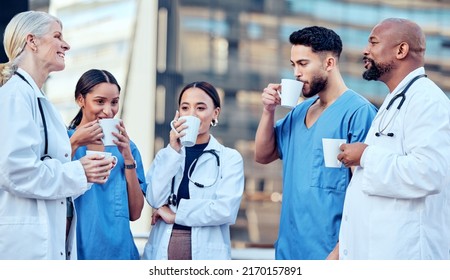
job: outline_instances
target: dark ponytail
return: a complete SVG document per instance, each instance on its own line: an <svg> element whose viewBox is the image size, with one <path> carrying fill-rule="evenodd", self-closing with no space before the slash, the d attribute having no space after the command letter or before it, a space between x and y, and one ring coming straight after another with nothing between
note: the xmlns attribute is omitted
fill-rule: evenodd
<svg viewBox="0 0 450 280"><path fill-rule="evenodd" d="M83 115L83 114L81 107L77 114L74 118L70 123L69 125L69 129L75 129L81 122Z"/></svg>

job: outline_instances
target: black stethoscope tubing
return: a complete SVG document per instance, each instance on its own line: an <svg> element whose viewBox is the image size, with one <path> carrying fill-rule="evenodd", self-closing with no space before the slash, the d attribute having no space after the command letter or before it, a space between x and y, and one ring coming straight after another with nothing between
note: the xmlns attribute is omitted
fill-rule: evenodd
<svg viewBox="0 0 450 280"><path fill-rule="evenodd" d="M220 176L220 158L216 150L210 149L212 150L205 150L196 158L194 160L189 167L187 176L188 176L189 181L193 183L196 186L200 188L207 188L213 186L218 180ZM213 183L206 185L196 182L191 179L191 176L195 168L197 162L200 157L205 153L209 153L213 155L216 159L217 166L218 168L217 172L216 177ZM177 196L174 192L175 178L175 177L172 178L171 191L171 192L168 198L168 204L170 205L177 206Z"/></svg>
<svg viewBox="0 0 450 280"><path fill-rule="evenodd" d="M39 109L41 117L43 123L44 131L44 142L45 146L44 147L44 154L40 159L40 160L51 159L51 157L52 156L48 155L48 134L45 116L43 110L40 98L37 98L38 104ZM19 72L15 71L14 74L15 74L28 84L34 91L34 89L32 86L25 77L21 74Z"/></svg>
<svg viewBox="0 0 450 280"><path fill-rule="evenodd" d="M378 131L374 135L378 137L383 135L384 136L393 137L394 133L390 132L388 133L384 133L384 132L390 124L396 117L398 113L406 99L406 93L407 91L414 82L420 78L424 77L428 77L427 76L426 74L421 74L414 77L399 94L395 95L389 102L385 109L386 112L383 112L381 116L380 120L378 124ZM392 117L382 129L381 127L382 123L384 123L385 116L387 115L387 112L391 107L398 98L402 98L397 106L397 110Z"/></svg>

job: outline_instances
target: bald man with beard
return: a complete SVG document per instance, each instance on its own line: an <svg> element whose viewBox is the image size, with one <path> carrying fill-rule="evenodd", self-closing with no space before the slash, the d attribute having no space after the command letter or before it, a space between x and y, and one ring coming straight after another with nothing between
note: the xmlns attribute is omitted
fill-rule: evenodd
<svg viewBox="0 0 450 280"><path fill-rule="evenodd" d="M385 82L389 91L372 124L364 143L343 144L338 159L348 167L355 167L354 173L346 193L338 246L339 259L449 259L450 231L449 199L450 177L450 100L438 86L426 76L424 67L425 43L425 36L422 30L416 23L406 19L390 18L384 20L373 28L369 37L368 44L364 51L364 79Z"/></svg>

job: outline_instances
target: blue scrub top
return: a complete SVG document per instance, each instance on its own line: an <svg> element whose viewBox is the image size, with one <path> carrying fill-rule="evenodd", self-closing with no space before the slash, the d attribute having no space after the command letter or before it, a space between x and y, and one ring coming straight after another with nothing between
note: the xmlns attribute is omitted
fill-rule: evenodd
<svg viewBox="0 0 450 280"><path fill-rule="evenodd" d="M105 146L105 152L110 152L118 158L118 162L111 172L108 181L104 184L93 184L90 190L74 200L77 213L77 247L78 259L96 260L139 259L139 254L131 232L129 216L128 197L123 157L116 146ZM142 190L146 190L146 181L140 154L135 144L130 140L130 148L137 165L136 171ZM86 146L80 146L72 159L76 160L86 155ZM74 130L68 130L69 136L73 136Z"/></svg>
<svg viewBox="0 0 450 280"><path fill-rule="evenodd" d="M305 124L306 111L318 98L311 98L299 104L289 113L275 124L275 130L279 153L283 163L283 195L278 238L275 245L276 253L276 259L325 259L337 244L345 192L351 177L350 168L327 168L324 164L322 138L334 138L347 139L347 143L356 142L363 142L377 110L370 102L352 90L348 90L327 108L313 125L308 129Z"/></svg>

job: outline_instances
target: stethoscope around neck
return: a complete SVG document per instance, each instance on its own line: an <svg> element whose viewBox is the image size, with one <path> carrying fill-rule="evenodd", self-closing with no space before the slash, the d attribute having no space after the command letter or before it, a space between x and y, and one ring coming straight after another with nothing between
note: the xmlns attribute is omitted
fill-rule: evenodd
<svg viewBox="0 0 450 280"><path fill-rule="evenodd" d="M220 158L216 150L211 149L209 150L205 150L196 158L193 161L190 165L187 172L188 180L194 184L196 186L200 188L208 188L214 185L218 180L220 176ZM191 177L194 170L197 162L199 158L203 155L208 153L213 155L215 157L217 165L217 170L215 179L212 183L205 185L207 184L202 184L193 180ZM177 196L174 191L175 179L175 175L172 179L171 190L171 192L168 198L168 205L178 206L177 205Z"/></svg>
<svg viewBox="0 0 450 280"><path fill-rule="evenodd" d="M44 155L39 159L41 160L52 159L52 158L48 153L48 134L46 121L44 112L42 107L41 100L40 98L37 98L38 104L38 106L40 113L44 129ZM14 74L15 74L29 85L32 89L34 92L34 89L30 82L21 74L19 72L15 71Z"/></svg>
<svg viewBox="0 0 450 280"><path fill-rule="evenodd" d="M406 93L407 91L414 82L420 78L424 77L428 77L427 76L426 74L422 74L413 78L400 93L394 96L389 102L385 109L385 112L382 113L381 116L380 120L378 124L378 130L375 134L376 138L377 137L383 136L394 137L394 133L392 132L386 132L385 134L385 131L394 120L396 117L406 99ZM389 120L383 128L381 127L385 120L388 111L394 103L398 98L401 98L399 103L394 114Z"/></svg>

